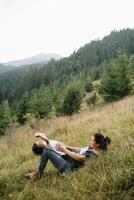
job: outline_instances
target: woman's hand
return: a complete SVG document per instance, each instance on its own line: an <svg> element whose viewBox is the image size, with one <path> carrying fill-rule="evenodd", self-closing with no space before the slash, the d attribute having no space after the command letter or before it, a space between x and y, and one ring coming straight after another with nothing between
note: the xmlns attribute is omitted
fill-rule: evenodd
<svg viewBox="0 0 134 200"><path fill-rule="evenodd" d="M60 141L60 145L61 144L65 147L67 148L67 145Z"/></svg>
<svg viewBox="0 0 134 200"><path fill-rule="evenodd" d="M65 152L66 150L66 149L65 145L61 144L62 143L57 143L56 146L56 150L58 151Z"/></svg>

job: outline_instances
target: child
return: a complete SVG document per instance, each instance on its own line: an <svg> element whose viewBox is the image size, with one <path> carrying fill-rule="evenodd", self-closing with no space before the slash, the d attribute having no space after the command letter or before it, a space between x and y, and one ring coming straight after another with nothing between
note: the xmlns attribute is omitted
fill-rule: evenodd
<svg viewBox="0 0 134 200"><path fill-rule="evenodd" d="M35 137L39 137L43 140L39 140L34 143L32 149L33 153L37 155L41 155L43 151L44 148L50 149L50 150L54 151L61 156L65 155L65 153L61 151L59 151L56 149L56 145L61 143L62 144L64 143L54 140L49 140L45 134L43 133L37 132L35 135ZM40 178L40 174L37 172L33 172L26 174L25 177L26 178L35 180L34 179Z"/></svg>
<svg viewBox="0 0 134 200"><path fill-rule="evenodd" d="M42 152L44 148L47 148L52 150L61 155L62 155L66 154L62 152L57 150L56 147L56 146L58 143L62 143L62 144L64 143L54 140L49 140L45 134L43 133L42 133L39 132L35 134L35 137L39 137L43 140L40 140L36 142L33 144L33 149L32 147L33 153L34 153L38 155L39 154L42 154L39 152L38 154L38 151L37 152L36 148L41 148L41 149L40 151Z"/></svg>

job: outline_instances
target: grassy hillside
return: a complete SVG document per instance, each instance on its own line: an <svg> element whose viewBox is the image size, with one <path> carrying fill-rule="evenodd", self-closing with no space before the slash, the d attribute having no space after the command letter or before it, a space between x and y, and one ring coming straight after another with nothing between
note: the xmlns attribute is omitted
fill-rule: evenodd
<svg viewBox="0 0 134 200"><path fill-rule="evenodd" d="M27 200L34 199L43 200L41 199L50 200L98 200L130 200L134 199L134 140L134 96L126 98L119 102L104 106L101 108L99 107L94 110L85 110L78 114L72 117L72 119L66 117L54 118L46 122L42 120L37 122L33 121L23 127L19 127L14 130L12 136L4 137L0 139L0 199L5 200L9 199L16 200ZM56 169L50 163L47 167L45 177L36 181L25 180L23 175L31 170L35 170L38 162L38 157L32 155L31 148L32 144L35 139L33 134L37 131L46 131L48 136L64 142L69 145L78 146L86 146L91 135L95 132L100 131L112 139L112 143L108 152L96 160L89 160L84 167L77 172L72 173L66 177L60 177L58 174ZM8 142L11 139L12 144Z"/></svg>

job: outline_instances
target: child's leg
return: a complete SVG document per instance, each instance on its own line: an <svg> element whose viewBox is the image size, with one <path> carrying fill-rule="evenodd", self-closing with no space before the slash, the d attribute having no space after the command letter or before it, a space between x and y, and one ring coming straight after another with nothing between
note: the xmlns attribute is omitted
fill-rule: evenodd
<svg viewBox="0 0 134 200"><path fill-rule="evenodd" d="M44 169L46 166L48 159L52 162L52 163L58 170L63 171L70 168L70 172L71 170L71 165L68 161L64 160L61 156L54 151L48 149L44 149L43 154L42 152L40 163L38 167L38 171L41 173L43 173Z"/></svg>

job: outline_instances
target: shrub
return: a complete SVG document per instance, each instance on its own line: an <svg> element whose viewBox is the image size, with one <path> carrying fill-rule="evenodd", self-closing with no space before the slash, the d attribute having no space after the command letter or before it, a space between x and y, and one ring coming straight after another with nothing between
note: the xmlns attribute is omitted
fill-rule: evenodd
<svg viewBox="0 0 134 200"><path fill-rule="evenodd" d="M86 92L91 92L93 89L93 85L91 80L87 80L84 85L84 88Z"/></svg>
<svg viewBox="0 0 134 200"><path fill-rule="evenodd" d="M80 109L80 107L82 99L81 91L78 89L80 88L72 87L70 88L69 88L63 100L63 113L66 115L71 115L78 112Z"/></svg>

